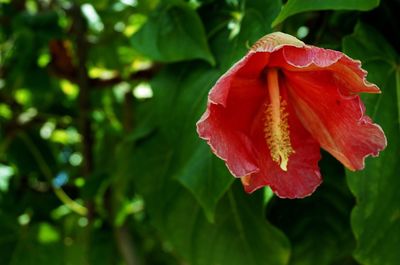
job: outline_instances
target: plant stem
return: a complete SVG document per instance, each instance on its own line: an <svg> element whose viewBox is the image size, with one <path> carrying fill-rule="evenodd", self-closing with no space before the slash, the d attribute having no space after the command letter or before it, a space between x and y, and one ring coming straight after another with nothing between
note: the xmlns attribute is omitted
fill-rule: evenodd
<svg viewBox="0 0 400 265"><path fill-rule="evenodd" d="M36 161L39 167L43 174L49 182L55 194L68 208L77 213L81 215L86 216L88 212L86 208L73 200L60 188L52 186L53 175L50 168L47 164L43 156L40 152L36 146L31 140L25 133L20 133L19 136L22 139Z"/></svg>

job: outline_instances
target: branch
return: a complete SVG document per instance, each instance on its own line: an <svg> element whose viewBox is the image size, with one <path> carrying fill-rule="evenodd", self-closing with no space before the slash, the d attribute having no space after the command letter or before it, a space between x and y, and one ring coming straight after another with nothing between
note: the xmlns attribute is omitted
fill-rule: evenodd
<svg viewBox="0 0 400 265"><path fill-rule="evenodd" d="M90 79L90 84L92 89L100 89L110 87L124 81L142 81L150 80L157 74L161 67L161 65L157 64L156 64L151 67L147 69L138 71L134 73L130 74L131 75L127 78L122 78L119 74L115 77L108 79L104 79L96 78Z"/></svg>
<svg viewBox="0 0 400 265"><path fill-rule="evenodd" d="M133 243L132 236L131 238L130 232L125 224L115 229L115 235L119 251L123 257L126 264L127 265L137 265L141 264L138 257L136 253L136 248Z"/></svg>
<svg viewBox="0 0 400 265"><path fill-rule="evenodd" d="M81 64L77 68L73 63L72 52L67 41L57 40L52 40L49 44L49 48L51 56L51 60L48 66L49 71L54 75L68 80L73 83L80 84L80 71L79 67L82 67ZM90 89L102 89L114 86L115 85L124 81L133 81L148 80L152 79L159 70L160 70L161 66L160 64L154 64L152 67L132 73L128 77L124 78L119 74L113 77L108 79L84 77L87 79L87 83ZM81 59L77 53L77 57L82 61L82 57Z"/></svg>
<svg viewBox="0 0 400 265"><path fill-rule="evenodd" d="M83 137L83 155L85 160L84 163L84 174L87 178L91 174L93 167L93 152L92 154L93 140L91 126L90 114L91 110L89 89L89 79L86 66L87 54L87 50L88 46L86 41L87 23L80 10L80 6L74 5L71 10L71 15L73 19L73 23L71 28L71 32L75 38L76 50L77 66L73 68L76 75L76 82L79 87L79 97L78 95L80 131Z"/></svg>
<svg viewBox="0 0 400 265"><path fill-rule="evenodd" d="M73 200L65 193L63 189L58 188L51 184L53 179L53 175L51 169L47 164L42 154L31 140L25 133L21 133L20 138L22 139L36 161L39 167L43 174L50 183L55 194L65 205L73 211L83 216L87 215L87 208L86 208Z"/></svg>
<svg viewBox="0 0 400 265"><path fill-rule="evenodd" d="M70 11L70 15L73 22L71 26L70 33L74 39L76 53L77 65L73 66L72 61L68 62L72 65L71 69L75 69L73 73L76 73L76 82L79 87L78 105L79 109L79 119L80 131L82 136L83 158L83 174L85 178L89 178L93 171L93 150L94 140L91 125L91 112L89 79L86 65L88 44L86 40L87 28L87 22L81 12L80 5L73 5ZM92 201L88 201L87 206L89 211L88 216L88 220L93 220L94 214L94 205Z"/></svg>

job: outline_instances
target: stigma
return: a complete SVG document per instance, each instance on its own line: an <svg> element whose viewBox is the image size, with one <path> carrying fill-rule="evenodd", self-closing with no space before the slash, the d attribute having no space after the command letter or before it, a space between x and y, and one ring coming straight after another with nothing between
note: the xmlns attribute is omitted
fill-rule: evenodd
<svg viewBox="0 0 400 265"><path fill-rule="evenodd" d="M289 160L289 156L294 153L290 140L289 126L288 121L287 102L281 98L279 89L278 70L274 68L267 69L267 82L269 98L269 102L266 106L264 124L264 134L270 153L272 160L277 163L283 171L287 171L287 168Z"/></svg>

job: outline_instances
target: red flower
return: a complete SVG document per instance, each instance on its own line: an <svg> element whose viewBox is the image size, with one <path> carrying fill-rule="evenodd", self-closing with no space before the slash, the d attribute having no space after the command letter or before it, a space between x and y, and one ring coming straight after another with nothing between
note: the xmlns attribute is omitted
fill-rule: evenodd
<svg viewBox="0 0 400 265"><path fill-rule="evenodd" d="M365 157L369 155L377 156L386 146L386 138L380 126L373 123L369 117L365 115L365 108L357 93L380 93L379 87L365 81L366 73L360 63L339 52L307 45L294 37L283 33L278 32L264 36L252 47L248 54L219 79L209 93L207 109L197 124L197 130L200 137L206 140L216 155L225 161L231 173L241 179L246 191L251 192L264 186L269 186L281 198L301 198L309 195L321 184L321 177L318 165L321 147L330 153L350 170L359 170L364 168Z"/></svg>

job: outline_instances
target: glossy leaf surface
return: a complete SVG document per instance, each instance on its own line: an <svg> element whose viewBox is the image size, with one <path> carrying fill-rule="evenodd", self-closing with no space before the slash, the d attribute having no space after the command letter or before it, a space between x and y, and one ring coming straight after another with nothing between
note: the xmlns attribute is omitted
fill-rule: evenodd
<svg viewBox="0 0 400 265"><path fill-rule="evenodd" d="M362 264L371 265L386 264L391 265L397 264L400 258L399 253L396 249L399 245L400 225L400 207L398 203L392 203L400 201L400 195L397 188L399 184L398 171L398 155L400 151L400 143L399 139L400 129L399 125L400 87L399 55L395 51L380 34L370 27L364 24L358 24L353 34L345 38L343 42L344 50L350 55L363 61L365 67L369 72L369 79L381 87L383 93L377 98L365 97L367 109L369 107L370 115L380 123L385 131L388 139L388 148L378 158L366 160L366 169L360 172L347 172L348 183L357 200L357 204L353 211L351 221L358 245L354 255Z"/></svg>
<svg viewBox="0 0 400 265"><path fill-rule="evenodd" d="M214 65L214 58L210 52L206 38L206 34L202 24L196 12L191 9L186 3L182 3L162 5L157 12L153 13L147 20L140 30L132 36L131 43L136 50L153 60L164 62L173 62L194 59L203 59Z"/></svg>
<svg viewBox="0 0 400 265"><path fill-rule="evenodd" d="M379 5L379 0L289 0L283 7L280 13L275 19L272 24L274 27L282 22L287 18L291 16L302 12L322 10L359 10L364 11L369 10Z"/></svg>

